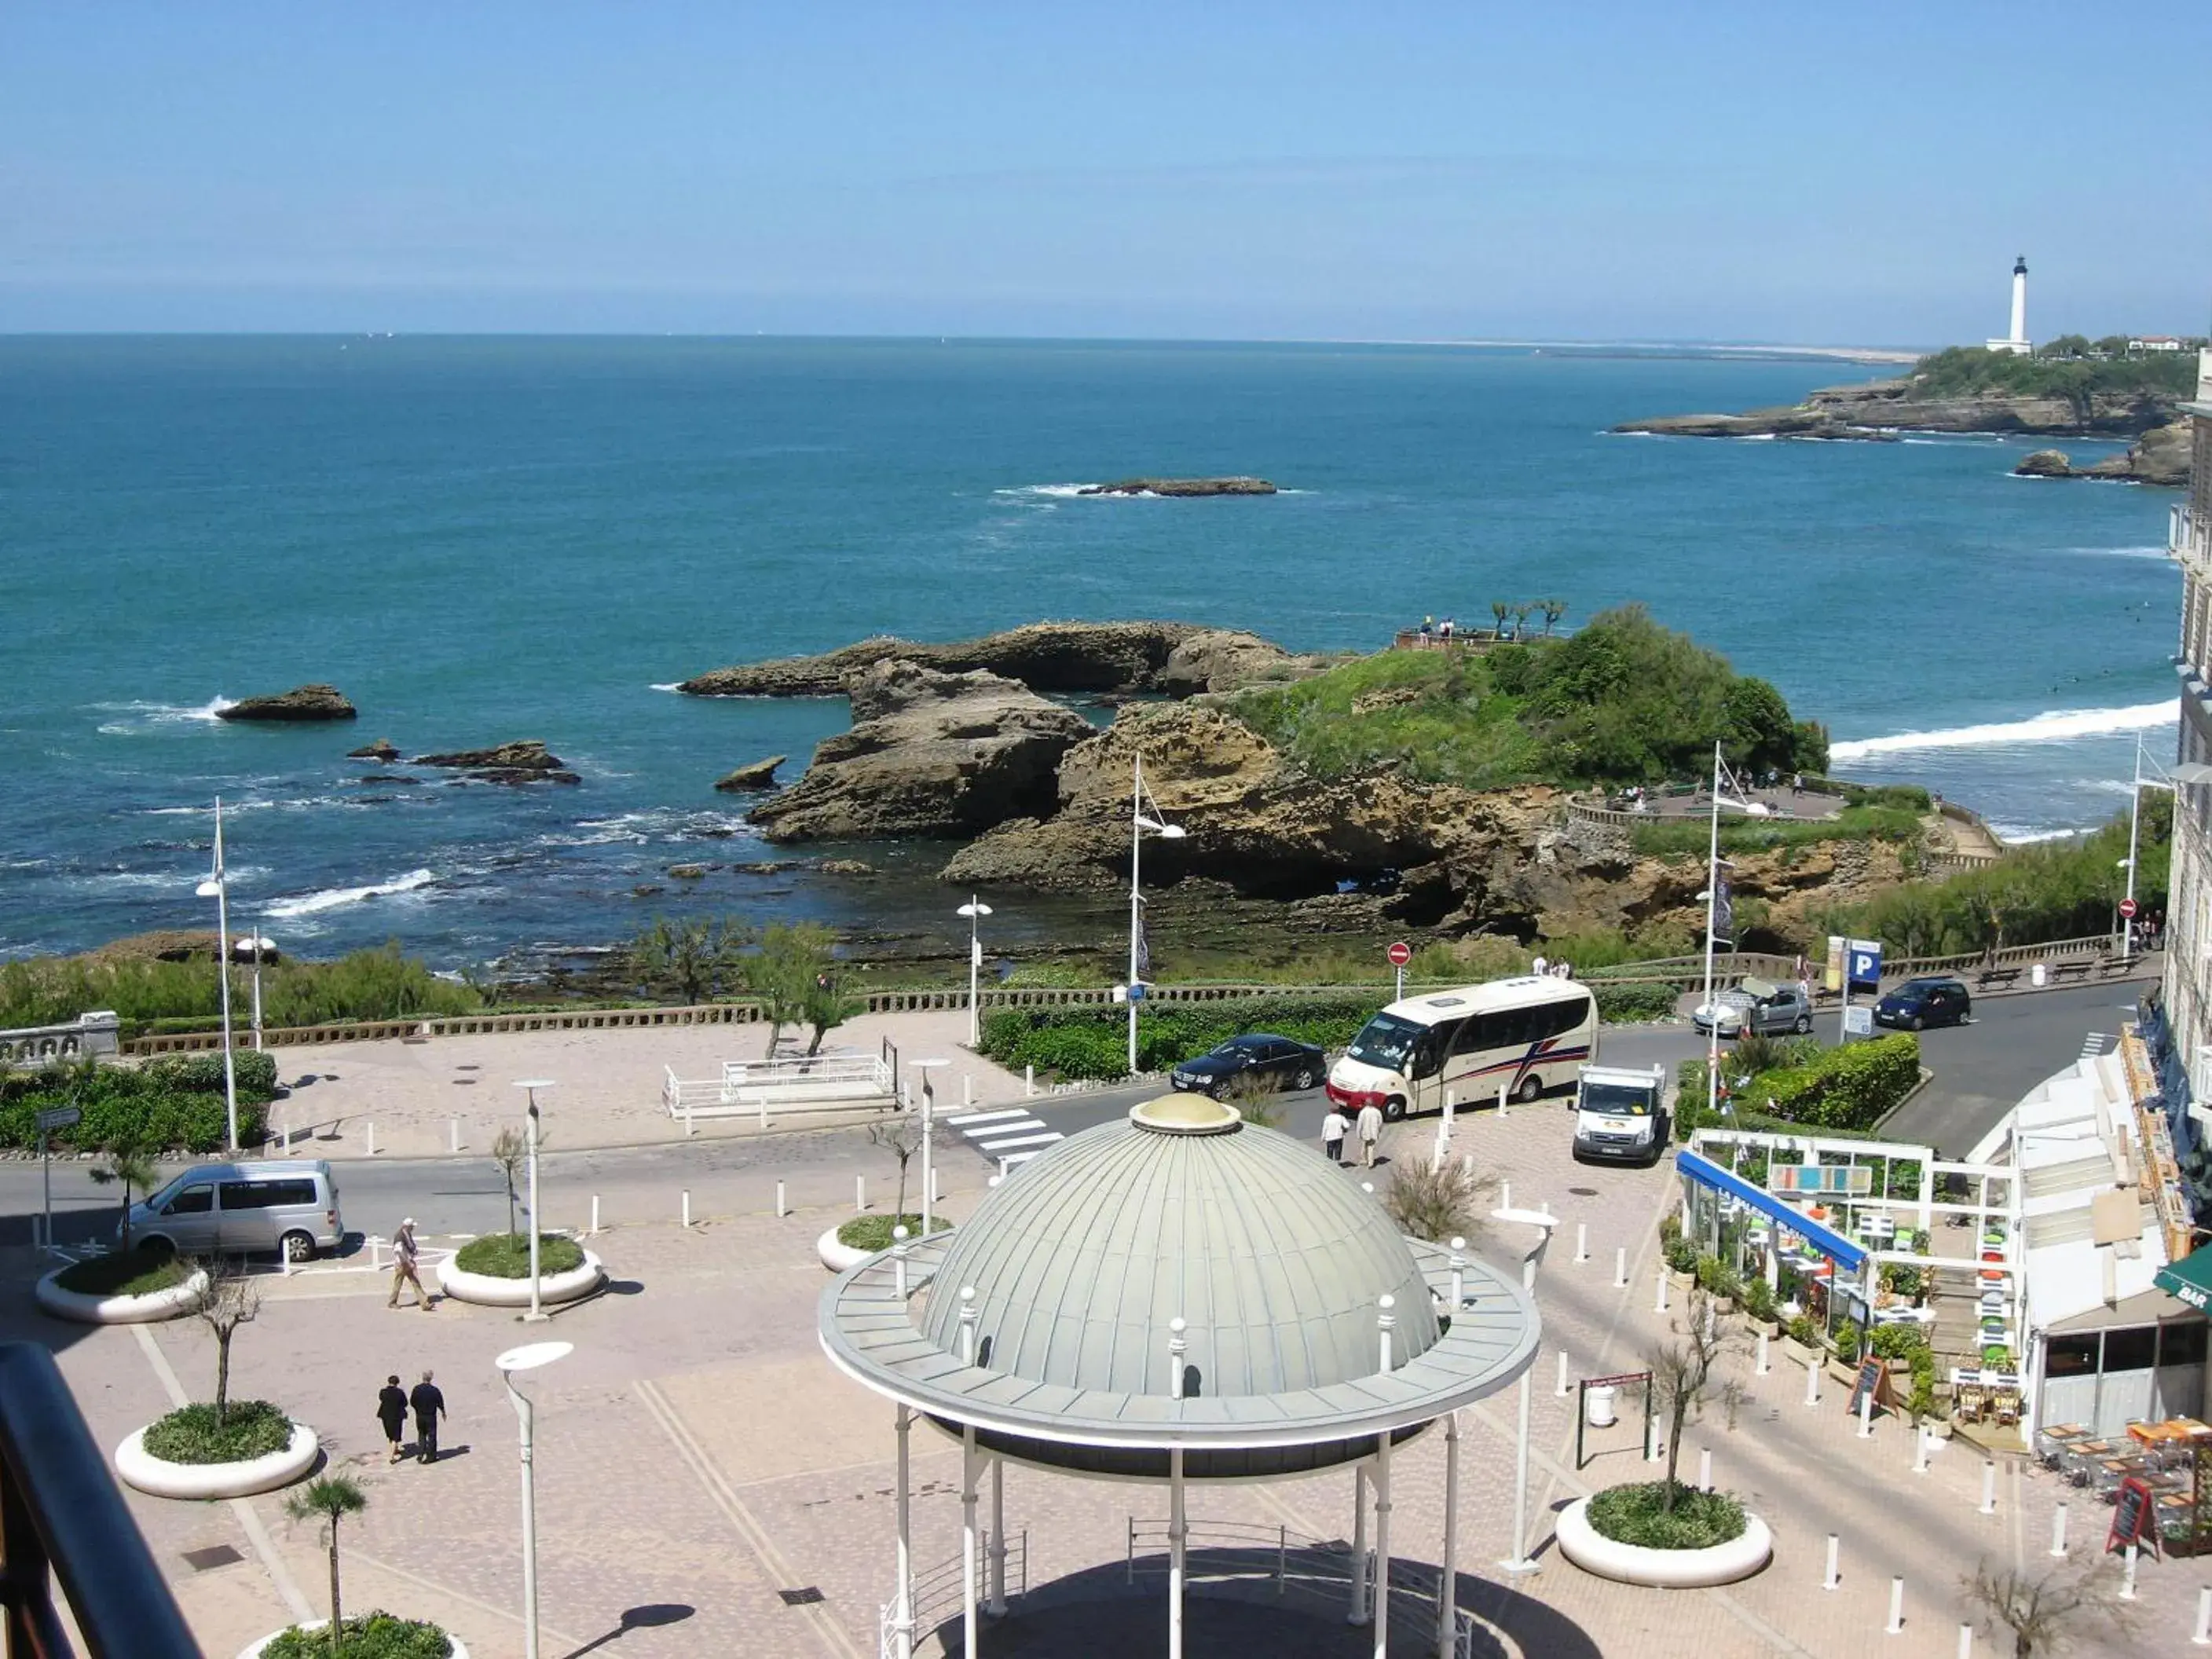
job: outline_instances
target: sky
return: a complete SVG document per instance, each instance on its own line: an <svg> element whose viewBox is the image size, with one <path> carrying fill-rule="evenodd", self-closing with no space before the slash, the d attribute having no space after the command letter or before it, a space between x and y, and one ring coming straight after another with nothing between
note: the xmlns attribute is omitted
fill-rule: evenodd
<svg viewBox="0 0 2212 1659"><path fill-rule="evenodd" d="M0 8L0 331L483 331L1310 338L1665 339L1924 346L2003 333L2013 256L2030 260L2032 335L2212 329L2212 4L2148 0L2117 15L2026 0L1806 6L1695 0L1660 3L1141 3L529 4L19 3Z"/></svg>

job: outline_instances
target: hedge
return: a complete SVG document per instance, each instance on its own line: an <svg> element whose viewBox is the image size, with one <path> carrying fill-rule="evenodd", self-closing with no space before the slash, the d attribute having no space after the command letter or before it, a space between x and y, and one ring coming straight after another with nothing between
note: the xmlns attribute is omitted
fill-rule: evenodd
<svg viewBox="0 0 2212 1659"><path fill-rule="evenodd" d="M0 1076L0 1147L29 1149L37 1146L36 1114L45 1109L76 1105L83 1114L78 1123L53 1133L57 1145L81 1152L132 1142L152 1151L214 1152L227 1144L227 1110L222 1056L198 1054L161 1057L141 1066L49 1066ZM277 1067L272 1054L246 1049L234 1053L240 1141L248 1144L259 1140L265 1121L265 1104L274 1095Z"/></svg>
<svg viewBox="0 0 2212 1659"><path fill-rule="evenodd" d="M1731 1093L1737 1109L1730 1115L1736 1127L1808 1129L1843 1135L1865 1135L1916 1086L1919 1079L1919 1043L1915 1034L1901 1033L1825 1050L1812 1062L1759 1073ZM1710 1121L1703 1108L1707 1089L1705 1060L1698 1059L1681 1062L1676 1122L1681 1139Z"/></svg>
<svg viewBox="0 0 2212 1659"><path fill-rule="evenodd" d="M452 1641L441 1626L430 1622L404 1619L380 1610L358 1617L346 1617L342 1628L343 1650L347 1659L448 1659L453 1651ZM262 1650L264 1659L331 1659L330 1633L326 1626L310 1630L294 1626L273 1638Z"/></svg>

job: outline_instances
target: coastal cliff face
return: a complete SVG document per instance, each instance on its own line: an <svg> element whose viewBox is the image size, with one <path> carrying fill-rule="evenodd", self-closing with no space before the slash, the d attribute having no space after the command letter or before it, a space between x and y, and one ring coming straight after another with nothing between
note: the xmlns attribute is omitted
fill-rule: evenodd
<svg viewBox="0 0 2212 1659"><path fill-rule="evenodd" d="M2106 457L2078 469L2063 451L2053 449L2035 452L2013 470L2017 475L2027 477L2100 479L2185 488L2189 482L2191 465L2191 422L2185 419L2154 428L2131 444L2124 454Z"/></svg>
<svg viewBox="0 0 2212 1659"><path fill-rule="evenodd" d="M1665 416L1621 423L1612 429L1619 433L1707 437L1771 436L1814 439L1881 440L1899 430L2091 436L2136 436L2172 420L2172 401L2149 392L2095 392L2079 400L2053 396L2019 396L1991 392L1951 397L1929 397L1909 378L1818 390L1797 405L1731 415L1705 414Z"/></svg>
<svg viewBox="0 0 2212 1659"><path fill-rule="evenodd" d="M897 659L952 674L981 671L1017 681L1034 690L1070 693L1126 693L1157 690L1158 677L1178 647L1207 631L1194 624L1169 622L1083 623L1045 622L957 642L925 643L879 635L829 653L714 670L682 683L680 691L696 696L827 696L844 695L849 678L878 663Z"/></svg>

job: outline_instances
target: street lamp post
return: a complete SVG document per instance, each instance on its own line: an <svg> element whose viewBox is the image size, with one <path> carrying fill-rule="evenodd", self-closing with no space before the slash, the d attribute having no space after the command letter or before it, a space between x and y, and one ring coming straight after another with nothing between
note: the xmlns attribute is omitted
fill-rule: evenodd
<svg viewBox="0 0 2212 1659"><path fill-rule="evenodd" d="M969 1047L975 1049L980 1043L979 975L982 956L978 927L979 918L993 914L992 908L972 894L970 901L957 908L957 914L969 919L971 923L969 1007L970 1017Z"/></svg>
<svg viewBox="0 0 2212 1659"><path fill-rule="evenodd" d="M933 1173L934 1104L932 1076L933 1070L949 1063L944 1058L927 1058L913 1062L913 1066L921 1076L921 1238L928 1240L933 1223ZM900 1218L894 1217L894 1226L900 1224Z"/></svg>
<svg viewBox="0 0 2212 1659"><path fill-rule="evenodd" d="M525 1659L539 1659L538 1607L534 1498L534 1403L516 1387L514 1377L520 1372L538 1369L562 1358L573 1352L573 1344L564 1341L550 1341L523 1346L501 1353L495 1360L519 1419L522 1515Z"/></svg>
<svg viewBox="0 0 2212 1659"><path fill-rule="evenodd" d="M1507 1574L1516 1577L1536 1571L1537 1565L1529 1556L1527 1545L1529 1449L1531 1432L1531 1369L1524 1370L1520 1379L1517 1418L1515 1501L1511 1559L1499 1565ZM1491 1212L1494 1220L1532 1226L1539 1230L1537 1242L1523 1260L1523 1290L1533 1294L1539 1265L1559 1218L1546 1211L1502 1207Z"/></svg>
<svg viewBox="0 0 2212 1659"><path fill-rule="evenodd" d="M219 796L215 799L215 823L212 872L210 878L197 886L197 896L216 898L218 905L217 957L220 977L228 1149L234 1154L239 1149L237 1102L232 1028L229 966L231 943L228 929L227 878L224 860L222 802Z"/></svg>
<svg viewBox="0 0 2212 1659"><path fill-rule="evenodd" d="M258 1052L264 1048L264 1028L262 985L262 968L264 957L274 943L257 929L251 940L253 959L252 1007L252 1025L253 1046Z"/></svg>
<svg viewBox="0 0 2212 1659"><path fill-rule="evenodd" d="M535 1100L535 1090L556 1086L551 1079L518 1080L512 1085L526 1091L527 1105L526 1124L526 1149L527 1172L528 1238L530 1303L525 1320L534 1322L546 1319L541 1305L540 1232L538 1202L538 1173L539 1109Z"/></svg>
<svg viewBox="0 0 2212 1659"><path fill-rule="evenodd" d="M1154 807L1152 815L1147 816L1139 755L1133 763L1129 963L1127 988L1127 1066L1133 1075L1137 1070L1139 1007L1143 996L1144 974L1149 970L1148 951L1145 945L1142 924L1139 870L1142 834L1150 831L1166 840L1182 839L1186 832L1182 826L1166 822Z"/></svg>

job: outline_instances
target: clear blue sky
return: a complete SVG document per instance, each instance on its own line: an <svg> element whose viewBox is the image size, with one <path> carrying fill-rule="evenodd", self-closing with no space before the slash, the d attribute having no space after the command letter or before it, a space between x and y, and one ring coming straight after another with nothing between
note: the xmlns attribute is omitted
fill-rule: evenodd
<svg viewBox="0 0 2212 1659"><path fill-rule="evenodd" d="M539 330L1282 337L1687 338L1916 344L2002 333L2012 256L2031 258L2031 331L2204 331L2212 321L2212 3L2156 1L2116 9L2033 3L1482 3L888 4L164 4L21 0L0 10L0 330Z"/></svg>

